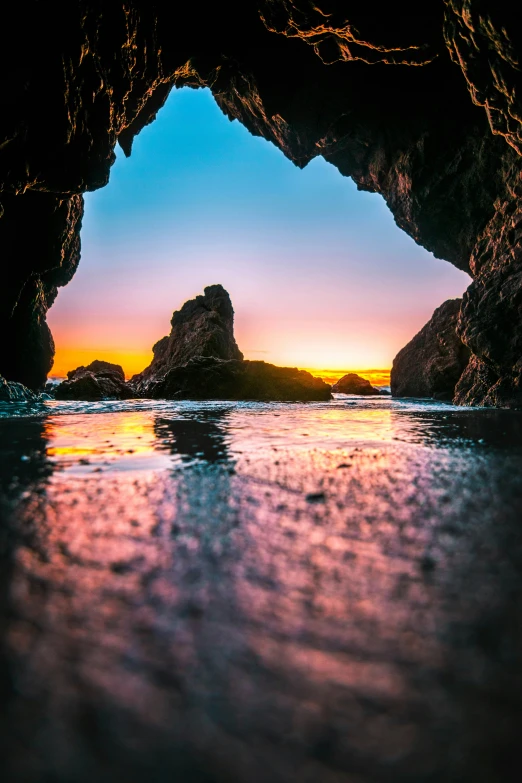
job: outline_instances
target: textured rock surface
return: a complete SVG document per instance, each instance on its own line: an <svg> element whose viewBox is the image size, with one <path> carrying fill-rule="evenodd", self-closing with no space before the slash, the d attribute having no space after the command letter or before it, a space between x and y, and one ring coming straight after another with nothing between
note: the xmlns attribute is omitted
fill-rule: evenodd
<svg viewBox="0 0 522 783"><path fill-rule="evenodd" d="M81 366L68 373L68 379L57 386L54 391L55 398L62 400L92 400L115 399L130 399L136 396L135 392L125 381L124 371L121 366L103 361L96 360L87 366Z"/></svg>
<svg viewBox="0 0 522 783"><path fill-rule="evenodd" d="M206 287L203 296L199 295L185 303L180 310L174 312L171 321L172 328L170 335L159 340L153 347L154 358L150 366L141 373L133 377L131 382L138 392L148 394L148 388L172 368L185 364L195 357L210 357L222 360L241 360L243 356L236 343L233 330L234 313L229 294L220 284Z"/></svg>
<svg viewBox="0 0 522 783"><path fill-rule="evenodd" d="M478 105L485 108L493 133L503 136L518 153L522 153L522 74L520 68L520 57L522 49L522 38L518 5L507 0L495 2L484 0L446 0L446 9L444 29L445 40L453 60L460 66L465 77L473 100Z"/></svg>
<svg viewBox="0 0 522 783"><path fill-rule="evenodd" d="M456 385L469 362L470 352L456 333L462 299L450 299L436 309L431 319L397 355L394 360L391 372L391 391L394 396L403 397L430 397L443 400L453 400Z"/></svg>
<svg viewBox="0 0 522 783"><path fill-rule="evenodd" d="M224 360L207 357L197 357L184 364L172 368L162 377L147 386L147 396L158 399L223 400L298 401L327 400L331 399L331 387L319 378L315 378L308 372L294 368L280 367L261 361Z"/></svg>
<svg viewBox="0 0 522 783"><path fill-rule="evenodd" d="M511 196L497 200L495 213L479 237L470 260L474 280L464 295L458 329L460 337L470 348L475 357L466 374L465 386L470 387L465 397L468 404L492 404L510 407L521 404L522 373L522 206L520 199L522 188L519 168L513 167L507 178ZM463 398L461 389L456 400L461 403Z"/></svg>
<svg viewBox="0 0 522 783"><path fill-rule="evenodd" d="M369 381L354 373L348 373L341 378L337 383L332 386L332 391L340 393L361 395L368 396L377 395L381 394L380 390L372 386Z"/></svg>
<svg viewBox="0 0 522 783"><path fill-rule="evenodd" d="M44 318L57 289L72 276L78 260L81 193L106 184L117 140L129 155L134 135L154 118L173 85L209 86L224 113L271 141L300 167L320 154L363 189L382 193L399 226L425 247L473 275L474 283L463 305L458 332L494 381L516 392L519 381L521 327L519 291L522 260L517 245L521 163L520 55L521 41L516 4L503 0L433 0L422 5L404 0L384 9L333 0L261 0L257 3L211 5L202 16L196 5L170 6L136 1L125 4L78 0L64 7L38 3L12 4L4 12L0 38L0 92L3 102L0 128L0 236L7 284L0 300L0 326L14 337L0 354L0 373L38 389L52 359L53 346Z"/></svg>
<svg viewBox="0 0 522 783"><path fill-rule="evenodd" d="M39 397L22 384L15 382L8 382L0 375L0 402L16 402L35 401Z"/></svg>

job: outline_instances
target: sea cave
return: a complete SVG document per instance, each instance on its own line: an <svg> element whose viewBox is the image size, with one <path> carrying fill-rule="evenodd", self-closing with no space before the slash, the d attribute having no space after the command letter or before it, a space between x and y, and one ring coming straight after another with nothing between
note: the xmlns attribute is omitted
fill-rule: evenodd
<svg viewBox="0 0 522 783"><path fill-rule="evenodd" d="M171 6L142 0L48 4L34 1L4 8L0 51L3 112L0 119L0 245L4 248L0 324L5 337L0 353L0 664L3 779L9 781L153 781L370 783L515 780L522 691L519 672L522 593L521 484L522 453L521 36L516 6L506 0L405 0L383 7L328 0L255 0L251 3ZM93 200L167 114L178 96L207 96L218 116L264 144L302 177L327 162L339 184L382 197L398 228L418 252L454 266L463 290L431 301L433 312L396 347L390 394L350 372L335 384L290 364L284 352L267 355L233 333L247 334L237 290L245 268L229 266L229 279L194 278L142 352L144 363L128 372L101 355L84 360L56 389L48 382L61 350L60 304L82 279L81 236ZM136 302L145 297L138 276L128 262ZM303 254L294 271L315 286ZM305 216L292 230L305 241ZM184 273L182 256L171 280Z"/></svg>

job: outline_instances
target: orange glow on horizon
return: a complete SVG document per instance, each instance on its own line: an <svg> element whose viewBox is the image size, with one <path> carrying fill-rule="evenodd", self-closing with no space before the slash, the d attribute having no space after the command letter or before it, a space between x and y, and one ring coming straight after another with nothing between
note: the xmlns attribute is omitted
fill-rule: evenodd
<svg viewBox="0 0 522 783"><path fill-rule="evenodd" d="M337 382L340 378L349 373L355 373L369 381L373 386L386 386L390 385L390 369L366 369L350 368L341 370L335 369L327 369L306 367L301 369L305 369L313 375L322 378L325 382L333 384Z"/></svg>
<svg viewBox="0 0 522 783"><path fill-rule="evenodd" d="M140 372L149 365L152 359L152 351L134 351L117 349L77 348L57 348L53 367L49 376L61 378L66 376L68 372L82 365L87 365L96 359L122 365L127 379ZM298 368L305 370L329 383L333 384L346 374L353 371L377 386L387 386L390 382L390 369L327 369L307 366ZM282 365L283 363L275 361L268 357L262 357L266 361ZM248 355L244 358L255 360L261 357ZM296 363L284 363L287 366L300 366Z"/></svg>

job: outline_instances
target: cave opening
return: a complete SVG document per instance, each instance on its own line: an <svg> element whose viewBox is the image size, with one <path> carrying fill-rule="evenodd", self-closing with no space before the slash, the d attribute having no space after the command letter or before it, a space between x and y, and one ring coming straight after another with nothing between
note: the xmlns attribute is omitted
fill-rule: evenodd
<svg viewBox="0 0 522 783"><path fill-rule="evenodd" d="M446 299L460 296L469 283L468 275L429 253L396 226L391 213L380 195L358 191L352 180L341 176L336 168L318 156L301 171L271 143L253 135L237 121L230 122L222 113L208 89L174 89L155 120L136 137L130 159L119 150L108 185L85 196L81 263L71 282L61 289L47 317L57 348L51 376L62 377L77 366L99 359L121 364L128 378L150 363L152 345L168 331L171 312L211 283L221 282L232 296L237 340L246 358L309 369L331 382L348 370L358 370L384 386L394 355L429 319L434 309Z"/></svg>

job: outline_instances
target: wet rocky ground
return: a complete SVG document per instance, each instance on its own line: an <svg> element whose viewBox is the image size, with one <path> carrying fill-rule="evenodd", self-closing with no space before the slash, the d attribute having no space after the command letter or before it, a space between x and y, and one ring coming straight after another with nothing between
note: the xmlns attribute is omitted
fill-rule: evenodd
<svg viewBox="0 0 522 783"><path fill-rule="evenodd" d="M0 773L5 781L68 783L128 781L226 783L332 783L463 782L517 781L522 698L522 413L456 408L440 404L340 397L330 403L287 404L173 403L57 403L6 405L0 409L0 690Z"/></svg>

